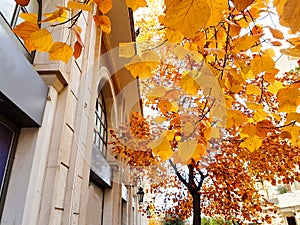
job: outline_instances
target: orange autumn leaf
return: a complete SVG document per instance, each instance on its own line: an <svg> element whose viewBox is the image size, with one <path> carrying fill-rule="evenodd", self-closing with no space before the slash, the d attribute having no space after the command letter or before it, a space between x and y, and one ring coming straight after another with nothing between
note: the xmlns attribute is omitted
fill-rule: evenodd
<svg viewBox="0 0 300 225"><path fill-rule="evenodd" d="M74 50L73 55L75 59L79 58L81 54L83 46L77 41L74 43Z"/></svg>
<svg viewBox="0 0 300 225"><path fill-rule="evenodd" d="M99 26L100 26L103 31L103 32L108 33L112 32L111 31L111 22L108 16L103 15L97 16L99 15L95 15L93 16L95 23Z"/></svg>
<svg viewBox="0 0 300 225"><path fill-rule="evenodd" d="M87 4L74 1L70 1L67 3L67 7L74 10L78 10L89 11L91 10L91 5Z"/></svg>
<svg viewBox="0 0 300 225"><path fill-rule="evenodd" d="M103 14L105 14L111 10L112 8L112 0L94 0L92 1L96 2L99 9Z"/></svg>
<svg viewBox="0 0 300 225"><path fill-rule="evenodd" d="M234 5L237 9L237 10L241 12L243 11L249 6L254 3L255 0L232 0L232 1Z"/></svg>
<svg viewBox="0 0 300 225"><path fill-rule="evenodd" d="M30 0L15 0L16 3L21 6L27 6L29 4Z"/></svg>
<svg viewBox="0 0 300 225"><path fill-rule="evenodd" d="M14 33L23 39L30 38L30 35L36 31L40 30L37 24L37 23L30 21L25 21L16 26L13 30Z"/></svg>

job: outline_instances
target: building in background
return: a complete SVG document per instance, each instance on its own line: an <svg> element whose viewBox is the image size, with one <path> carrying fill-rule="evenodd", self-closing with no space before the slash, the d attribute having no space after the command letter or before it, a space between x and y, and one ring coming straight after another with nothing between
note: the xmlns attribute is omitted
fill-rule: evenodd
<svg viewBox="0 0 300 225"><path fill-rule="evenodd" d="M22 43L10 30L21 21L17 15L21 12L44 13L55 10L56 5L66 5L65 1L37 0L31 0L28 7L19 7L14 0L1 0L0 5L0 150L1 197L0 202L1 225L51 225L68 224L97 225L107 224L120 225L139 225L140 218L136 196L137 188L133 186L129 168L124 165L109 154L109 129L116 127L127 119L129 110L140 111L138 82L114 60L113 53L119 42L130 42L134 40L134 35L132 15L123 1L116 0L109 15L112 21L112 31L110 35L104 35L99 28L93 23L91 14L83 13L78 22L82 29L81 36L85 45L81 57L77 60L72 59L66 64L56 61L49 61L47 54L27 52ZM69 29L59 29L55 34L56 40L74 43L75 37L69 34Z"/></svg>
<svg viewBox="0 0 300 225"><path fill-rule="evenodd" d="M290 185L279 185L275 187L268 182L264 181L258 181L257 184L257 188L262 196L271 202L275 204L278 208L276 214L273 214L275 218L272 224L277 225L277 224L290 225L300 225L300 183L296 182ZM273 213L266 209L265 209L265 213Z"/></svg>

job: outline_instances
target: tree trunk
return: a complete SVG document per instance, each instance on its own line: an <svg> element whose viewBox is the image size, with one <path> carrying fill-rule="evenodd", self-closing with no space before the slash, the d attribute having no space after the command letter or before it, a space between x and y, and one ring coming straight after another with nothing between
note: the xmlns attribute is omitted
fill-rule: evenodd
<svg viewBox="0 0 300 225"><path fill-rule="evenodd" d="M196 193L192 193L193 203L193 225L201 225L201 214L200 201L201 201L200 197L201 197L199 193L197 191Z"/></svg>

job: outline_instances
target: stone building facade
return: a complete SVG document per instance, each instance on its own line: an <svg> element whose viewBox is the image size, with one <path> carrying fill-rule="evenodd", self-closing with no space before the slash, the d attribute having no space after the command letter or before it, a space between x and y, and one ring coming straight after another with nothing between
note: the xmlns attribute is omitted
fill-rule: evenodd
<svg viewBox="0 0 300 225"><path fill-rule="evenodd" d="M81 36L85 45L81 57L76 60L72 59L66 64L58 61L49 61L47 53L28 53L20 41L11 30L19 22L18 13L22 11L43 13L55 10L56 5L66 5L67 1L31 0L30 5L26 7L17 6L14 0L1 0L0 7L0 112L1 196L0 203L1 225L77 225L139 225L140 217L136 195L137 187L133 187L129 169L110 154L109 129L116 127L127 119L130 110L141 111L138 84L114 57L117 52L118 42L134 42L134 35L132 14L125 5L125 1L117 0L113 1L113 8L109 14L112 22L112 33L106 36L93 22L91 13L83 13L78 22L82 29ZM56 40L63 40L74 44L75 36L67 29L59 29L55 34Z"/></svg>

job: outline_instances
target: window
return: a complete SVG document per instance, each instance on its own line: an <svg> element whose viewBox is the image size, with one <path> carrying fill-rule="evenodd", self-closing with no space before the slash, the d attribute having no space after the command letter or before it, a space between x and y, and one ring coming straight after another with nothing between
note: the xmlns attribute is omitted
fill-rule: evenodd
<svg viewBox="0 0 300 225"><path fill-rule="evenodd" d="M96 146L103 154L103 156L106 156L107 150L107 125L106 110L103 96L102 91L101 91L96 101L95 117L95 121L94 136L93 141Z"/></svg>
<svg viewBox="0 0 300 225"><path fill-rule="evenodd" d="M20 6L15 3L15 0L0 0L0 22L6 24L7 24L8 28L13 28L17 25L24 21L23 20L23 19L19 17L20 12L29 13L33 13L38 14L38 17L41 18L42 6L41 0L30 0L29 4L25 7ZM32 63L34 58L35 52L36 51L30 52L28 52L24 45L22 40L18 38L19 42L20 41L24 48L22 51L28 60Z"/></svg>
<svg viewBox="0 0 300 225"><path fill-rule="evenodd" d="M28 13L35 13L39 15L41 14L41 0L30 0L29 4L25 7L20 6L15 3L15 0L1 0L0 3L0 14L13 29L17 24L18 24L22 22L22 19L18 17L21 12Z"/></svg>
<svg viewBox="0 0 300 225"><path fill-rule="evenodd" d="M7 190L10 172L11 170L14 151L18 133L18 128L11 124L5 119L3 119L0 114L0 215L2 214L3 204L4 206L5 195Z"/></svg>

